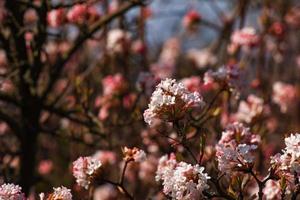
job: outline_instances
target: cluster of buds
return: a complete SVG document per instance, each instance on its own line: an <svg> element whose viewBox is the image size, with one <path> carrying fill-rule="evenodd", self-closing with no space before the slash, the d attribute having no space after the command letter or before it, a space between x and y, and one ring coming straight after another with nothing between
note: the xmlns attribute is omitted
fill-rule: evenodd
<svg viewBox="0 0 300 200"><path fill-rule="evenodd" d="M73 175L76 179L77 184L85 188L86 189L88 189L90 184L99 176L100 171L102 164L100 161L91 157L80 157L75 161L73 163L73 167L72 172L73 170Z"/></svg>
<svg viewBox="0 0 300 200"><path fill-rule="evenodd" d="M219 170L224 172L229 173L236 170L247 169L253 167L254 158L253 154L255 149L257 148L257 145L260 141L260 137L251 133L249 129L242 124L237 122L233 122L235 123L229 125L223 133L221 138L216 146L216 155L218 162L218 166Z"/></svg>
<svg viewBox="0 0 300 200"><path fill-rule="evenodd" d="M160 158L156 175L156 181L162 181L163 188L163 192L167 195L176 200L187 199L195 200L201 198L203 191L209 188L207 182L210 178L204 171L204 167L197 165L192 165L185 162L177 162L174 154L169 155L171 156L166 155Z"/></svg>
<svg viewBox="0 0 300 200"><path fill-rule="evenodd" d="M0 199L3 200L26 200L24 193L22 193L22 188L20 186L12 184L4 184L0 186Z"/></svg>
<svg viewBox="0 0 300 200"><path fill-rule="evenodd" d="M124 147L122 150L123 151L124 159L127 162L133 161L136 162L141 162L145 160L146 158L146 153L142 150L135 147L131 148Z"/></svg>
<svg viewBox="0 0 300 200"><path fill-rule="evenodd" d="M54 192L50 194L46 197L47 196L43 193L39 194L40 200L72 200L72 197L71 190L67 188L62 186L62 187L53 188Z"/></svg>
<svg viewBox="0 0 300 200"><path fill-rule="evenodd" d="M68 11L67 16L68 21L72 23L79 24L83 24L87 22L93 22L99 18L100 16L95 7L93 6L88 6L84 4L79 4L75 5Z"/></svg>
<svg viewBox="0 0 300 200"><path fill-rule="evenodd" d="M153 92L149 106L149 107L144 113L144 118L145 122L151 125L154 119L160 119L168 121L174 121L183 118L187 111L189 109L193 107L203 107L204 103L202 96L197 92L190 92L182 83L178 83L173 79L164 79L161 83L157 85L156 90Z"/></svg>

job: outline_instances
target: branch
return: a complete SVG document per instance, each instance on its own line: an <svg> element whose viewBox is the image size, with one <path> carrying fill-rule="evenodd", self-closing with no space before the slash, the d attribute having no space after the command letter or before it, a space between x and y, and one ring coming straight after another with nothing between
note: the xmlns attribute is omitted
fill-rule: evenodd
<svg viewBox="0 0 300 200"><path fill-rule="evenodd" d="M136 1L125 2L123 6L121 6L119 10L114 13L108 15L103 17L97 22L93 24L88 32L84 35L83 36L79 36L73 47L71 49L63 58L58 60L54 66L54 70L50 77L49 83L42 95L42 100L44 100L51 91L55 83L62 71L64 66L70 59L76 51L80 48L82 44L101 28L106 25L119 16L123 15L125 12L134 7L139 5L143 5L141 1L134 0Z"/></svg>
<svg viewBox="0 0 300 200"><path fill-rule="evenodd" d="M11 128L18 138L21 138L21 129L18 123L10 116L5 113L1 110L0 111L0 120L1 120L8 124L9 127Z"/></svg>

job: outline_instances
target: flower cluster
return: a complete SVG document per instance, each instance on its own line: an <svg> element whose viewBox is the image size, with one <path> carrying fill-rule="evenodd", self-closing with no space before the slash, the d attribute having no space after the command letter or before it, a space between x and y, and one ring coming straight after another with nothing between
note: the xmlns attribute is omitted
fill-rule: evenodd
<svg viewBox="0 0 300 200"><path fill-rule="evenodd" d="M94 6L88 6L84 4L78 4L71 7L67 14L67 18L69 22L79 24L83 24L87 21L94 21L99 18L100 15L97 12Z"/></svg>
<svg viewBox="0 0 300 200"><path fill-rule="evenodd" d="M240 30L236 30L232 35L231 38L231 42L236 45L239 46L245 46L249 47L257 45L259 41L259 38L257 34L256 33L255 29L251 27L244 27L244 28Z"/></svg>
<svg viewBox="0 0 300 200"><path fill-rule="evenodd" d="M240 70L238 66L239 65L226 65L226 66L219 67L217 71L208 70L204 75L204 81L205 85L210 85L215 82L221 84L219 85L227 87L232 91L238 93L238 90L240 86Z"/></svg>
<svg viewBox="0 0 300 200"><path fill-rule="evenodd" d="M288 181L290 186L294 186L293 185L296 180L296 182L300 181L300 133L295 133L297 134L291 134L289 137L285 138L285 143L286 147L283 149L282 154L276 154L276 155L272 157L271 162L272 167L275 171L275 173L281 177L285 177Z"/></svg>
<svg viewBox="0 0 300 200"><path fill-rule="evenodd" d="M75 161L73 163L73 175L76 179L77 184L87 189L93 180L98 175L100 168L102 165L100 161L91 157L80 157Z"/></svg>
<svg viewBox="0 0 300 200"><path fill-rule="evenodd" d="M273 94L272 98L273 102L279 105L280 107L281 112L285 113L286 112L287 112L289 108L290 108L294 105L297 100L297 92L296 88L292 85L281 82L275 82L273 86Z"/></svg>
<svg viewBox="0 0 300 200"><path fill-rule="evenodd" d="M195 106L198 107L202 107L204 104L202 97L198 92L189 92L185 86L181 83L176 83L175 79L164 79L161 83L157 85L156 90L153 92L149 106L149 107L144 113L144 118L145 122L151 125L154 119L157 118L162 119L167 121L171 121L176 120L182 118L188 109Z"/></svg>
<svg viewBox="0 0 300 200"><path fill-rule="evenodd" d="M131 37L130 33L124 31L120 29L114 29L110 31L109 30L107 41L107 46L106 48L112 53L121 53L128 49L128 45L129 45L131 41Z"/></svg>
<svg viewBox="0 0 300 200"><path fill-rule="evenodd" d="M162 181L163 187L163 192L171 197L176 200L187 199L194 200L199 199L202 195L203 191L209 188L207 182L210 178L204 171L204 167L200 167L199 165L192 165L185 162L177 162L173 154L169 157L166 155L160 158L156 175L156 181Z"/></svg>
<svg viewBox="0 0 300 200"><path fill-rule="evenodd" d="M25 196L23 192L20 190L22 190L20 186L12 184L4 184L0 186L0 200L25 200Z"/></svg>
<svg viewBox="0 0 300 200"><path fill-rule="evenodd" d="M130 148L124 147L123 150L124 160L128 162L130 161L141 162L145 160L146 158L146 153L142 150L139 149L135 147L134 148Z"/></svg>
<svg viewBox="0 0 300 200"><path fill-rule="evenodd" d="M45 195L46 194L42 193L39 195L40 196L40 200L72 200L72 197L71 190L67 188L62 186L62 187L53 188L54 192L51 194L46 198L45 199Z"/></svg>
<svg viewBox="0 0 300 200"><path fill-rule="evenodd" d="M223 133L221 138L216 146L216 155L218 162L218 166L219 170L228 173L243 167L249 167L253 165L254 157L253 152L257 147L258 142L260 141L260 137L251 133L249 129L242 124L237 122L233 122L235 123L229 125Z"/></svg>
<svg viewBox="0 0 300 200"><path fill-rule="evenodd" d="M236 116L238 120L243 122L250 123L256 118L261 115L264 109L264 103L263 99L251 94L252 95L249 95L246 101L242 101L240 102Z"/></svg>
<svg viewBox="0 0 300 200"><path fill-rule="evenodd" d="M65 19L65 13L64 9L54 9L47 13L47 21L49 26L54 28L58 27L64 23Z"/></svg>

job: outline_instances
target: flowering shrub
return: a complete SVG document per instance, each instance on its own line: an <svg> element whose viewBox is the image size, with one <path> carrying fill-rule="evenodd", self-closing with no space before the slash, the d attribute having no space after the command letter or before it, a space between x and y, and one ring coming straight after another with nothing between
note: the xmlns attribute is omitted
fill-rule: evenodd
<svg viewBox="0 0 300 200"><path fill-rule="evenodd" d="M0 200L86 200L149 199L162 200L166 199L181 200L223 199L234 200L296 200L300 198L300 59L299 47L300 9L297 1L257 1L235 0L230 1L128 0L0 0Z"/></svg>

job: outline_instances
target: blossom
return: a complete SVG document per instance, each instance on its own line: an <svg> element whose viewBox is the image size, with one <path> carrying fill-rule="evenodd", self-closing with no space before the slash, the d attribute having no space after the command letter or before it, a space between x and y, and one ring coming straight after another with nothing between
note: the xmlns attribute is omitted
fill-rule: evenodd
<svg viewBox="0 0 300 200"><path fill-rule="evenodd" d="M242 101L240 102L236 116L238 120L243 121L247 123L251 123L253 119L257 117L262 114L264 107L264 100L252 94L250 95L249 95L246 101Z"/></svg>
<svg viewBox="0 0 300 200"><path fill-rule="evenodd" d="M238 95L238 91L240 87L240 84L241 72L238 66L236 65L228 65L220 67L215 71L209 70L204 74L204 78L203 78L205 86L206 85L210 85L215 82L221 85L221 86L229 88L231 91L236 93L236 95Z"/></svg>
<svg viewBox="0 0 300 200"><path fill-rule="evenodd" d="M268 181L267 181L265 186L263 190L263 194L266 200L280 200L281 198L281 190L280 185L278 181L270 180Z"/></svg>
<svg viewBox="0 0 300 200"><path fill-rule="evenodd" d="M178 83L173 79L165 79L159 84L157 86L151 97L151 100L148 106L148 108L144 113L144 119L150 126L155 118L163 119L169 121L170 121L182 118L188 109L192 107L203 107L204 103L202 96L197 92L192 92L188 91L186 87L182 83Z"/></svg>
<svg viewBox="0 0 300 200"><path fill-rule="evenodd" d="M297 99L297 92L296 88L292 85L281 82L275 82L273 85L273 90L272 101L277 104L279 105L281 112L286 113L290 107L291 108L296 103Z"/></svg>
<svg viewBox="0 0 300 200"><path fill-rule="evenodd" d="M191 10L187 12L184 17L182 23L183 27L188 28L186 29L190 29L194 27L193 26L198 24L199 23L201 19L201 15L195 10Z"/></svg>
<svg viewBox="0 0 300 200"><path fill-rule="evenodd" d="M200 69L213 65L217 63L217 59L215 55L209 50L207 49L200 50L194 49L192 49L187 52L187 58L189 59Z"/></svg>
<svg viewBox="0 0 300 200"><path fill-rule="evenodd" d="M114 75L109 75L105 77L102 79L103 93L105 95L111 95L118 94L124 91L126 88L125 80L122 74L118 73Z"/></svg>
<svg viewBox="0 0 300 200"><path fill-rule="evenodd" d="M45 199L45 195L46 194L42 193L39 195L40 196L40 200L72 200L72 197L71 190L63 186L60 187L54 188L53 187L54 192L52 193Z"/></svg>
<svg viewBox="0 0 300 200"><path fill-rule="evenodd" d="M102 165L100 161L91 157L80 157L75 161L73 163L73 175L76 179L76 181L78 184L86 189L88 189L89 185L98 174L99 170Z"/></svg>
<svg viewBox="0 0 300 200"><path fill-rule="evenodd" d="M294 180L296 179L300 180L300 133L295 133L297 134L291 134L289 137L285 138L285 147L282 151L282 154L279 153L272 157L271 159L271 163L272 167L276 174L280 177L284 177L289 180L290 185L288 186L293 187Z"/></svg>
<svg viewBox="0 0 300 200"><path fill-rule="evenodd" d="M54 9L47 13L47 21L49 25L50 26L55 28L58 27L63 24L63 23L65 19L64 9Z"/></svg>
<svg viewBox="0 0 300 200"><path fill-rule="evenodd" d="M20 186L13 184L4 184L0 186L0 200L25 200L25 196L23 192L22 194L22 188Z"/></svg>
<svg viewBox="0 0 300 200"><path fill-rule="evenodd" d="M231 37L231 42L236 45L240 46L244 46L249 47L257 45L259 41L259 37L256 33L255 29L252 27L244 27L243 29L234 31Z"/></svg>
<svg viewBox="0 0 300 200"><path fill-rule="evenodd" d="M107 46L106 48L112 53L121 53L128 49L128 46L130 43L131 36L129 32L126 32L120 29L113 29L108 32L107 41Z"/></svg>
<svg viewBox="0 0 300 200"><path fill-rule="evenodd" d="M141 162L145 160L146 158L146 153L142 150L139 149L135 147L133 148L129 148L125 147L123 148L124 160L128 162L130 161Z"/></svg>
<svg viewBox="0 0 300 200"><path fill-rule="evenodd" d="M257 146L260 141L260 137L251 133L249 129L242 124L237 122L233 122L235 123L230 124L222 134L221 138L216 146L216 155L218 162L218 166L219 170L228 173L242 167L249 166L253 165L254 159L253 153Z"/></svg>
<svg viewBox="0 0 300 200"><path fill-rule="evenodd" d="M204 168L198 165L193 165L183 162L177 162L173 153L169 157L166 155L160 158L156 175L156 181L162 181L163 188L163 192L168 195L174 199L192 199L190 200L199 199L201 196L203 191L209 188L207 181L210 177L204 172Z"/></svg>

